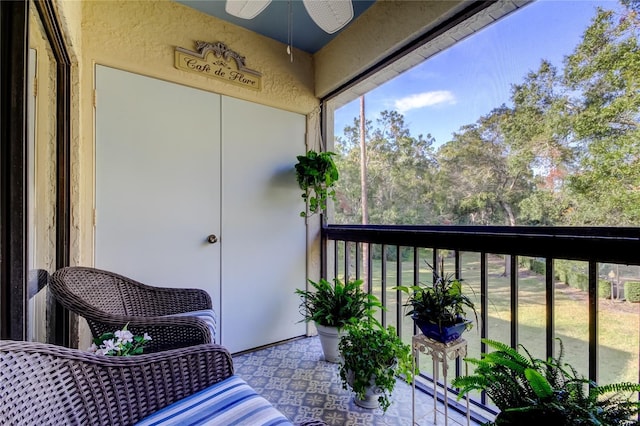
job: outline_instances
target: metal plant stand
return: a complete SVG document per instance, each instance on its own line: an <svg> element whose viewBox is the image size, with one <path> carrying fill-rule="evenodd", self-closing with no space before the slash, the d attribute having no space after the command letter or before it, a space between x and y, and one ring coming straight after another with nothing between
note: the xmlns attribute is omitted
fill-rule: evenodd
<svg viewBox="0 0 640 426"><path fill-rule="evenodd" d="M423 353L432 357L433 367L433 395L434 401L433 416L434 414L433 423L437 425L437 414L439 411L437 407L437 390L439 375L439 367L442 363L442 373L444 389L444 412L445 426L448 426L448 398L447 379L449 364L449 360L453 361L458 358L463 359L467 353L467 341L461 338L447 344L436 341L427 337L423 334L419 334L412 337L412 346L414 367L419 364L419 354ZM413 380L412 389L412 424L416 426L415 411L415 380ZM469 399L467 394L465 398L466 404L466 416L467 426L470 425ZM465 361L465 375L468 374L468 367Z"/></svg>

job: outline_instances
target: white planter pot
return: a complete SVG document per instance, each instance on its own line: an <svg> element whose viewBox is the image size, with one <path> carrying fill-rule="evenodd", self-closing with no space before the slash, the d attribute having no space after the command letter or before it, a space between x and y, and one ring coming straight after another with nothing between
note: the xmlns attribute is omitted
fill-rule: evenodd
<svg viewBox="0 0 640 426"><path fill-rule="evenodd" d="M339 338L347 334L345 330L338 331L337 327L328 327L316 323L316 326L322 347L325 360L332 363L339 363L342 359L338 348Z"/></svg>
<svg viewBox="0 0 640 426"><path fill-rule="evenodd" d="M382 393L380 389L375 384L375 377L372 377L370 381L370 386L366 388L365 393L364 399L360 399L356 396L354 396L354 403L362 408L373 409L379 408L379 397ZM347 382L352 388L353 382L353 372L348 370L347 377Z"/></svg>

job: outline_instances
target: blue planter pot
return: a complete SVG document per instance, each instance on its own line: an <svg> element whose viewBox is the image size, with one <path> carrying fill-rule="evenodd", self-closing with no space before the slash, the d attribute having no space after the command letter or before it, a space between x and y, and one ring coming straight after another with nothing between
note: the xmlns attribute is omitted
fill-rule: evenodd
<svg viewBox="0 0 640 426"><path fill-rule="evenodd" d="M415 323L424 335L432 339L443 343L447 343L459 339L464 331L466 330L467 326L472 321L465 320L457 324L451 326L439 328L438 324L428 322L414 319Z"/></svg>

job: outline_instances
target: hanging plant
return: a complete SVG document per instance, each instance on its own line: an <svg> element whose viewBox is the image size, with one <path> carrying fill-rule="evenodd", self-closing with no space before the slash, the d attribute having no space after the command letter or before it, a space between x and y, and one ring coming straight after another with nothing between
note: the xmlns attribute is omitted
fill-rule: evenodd
<svg viewBox="0 0 640 426"><path fill-rule="evenodd" d="M335 200L335 190L332 189L339 177L338 170L332 158L336 154L332 152L316 152L310 149L306 155L297 156L298 163L295 166L297 181L300 187L304 191L302 197L308 205L309 209L309 215L304 211L300 213L300 217L307 217L317 213L321 213L326 212L328 198Z"/></svg>

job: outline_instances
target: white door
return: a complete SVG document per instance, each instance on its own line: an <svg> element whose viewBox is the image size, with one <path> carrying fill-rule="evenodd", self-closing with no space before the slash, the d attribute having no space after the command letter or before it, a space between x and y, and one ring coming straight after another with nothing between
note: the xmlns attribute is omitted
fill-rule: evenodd
<svg viewBox="0 0 640 426"><path fill-rule="evenodd" d="M215 309L220 313L220 244L210 244L206 237L220 233L220 95L102 66L96 66L96 195L95 264L97 268L110 270L154 286L201 288L206 289L212 297Z"/></svg>
<svg viewBox="0 0 640 426"><path fill-rule="evenodd" d="M305 223L298 215L304 207L294 175L295 156L304 153L305 123L304 116L105 67L98 66L96 72L97 101L96 114L96 267L114 271L152 285L205 288L210 294L219 317L219 341L233 353L304 335L306 329L298 310L299 300L293 290L305 287L306 268ZM207 238L212 233L220 239L217 244L208 244Z"/></svg>
<svg viewBox="0 0 640 426"><path fill-rule="evenodd" d="M305 220L298 215L305 208L295 177L294 167L297 155L304 153L306 124L305 116L224 96L222 100L222 151L223 187L222 196L223 214L222 221L223 235L222 258L222 341L233 353L306 334L305 324L300 322L299 299L294 293L295 288L305 288L306 266Z"/></svg>

